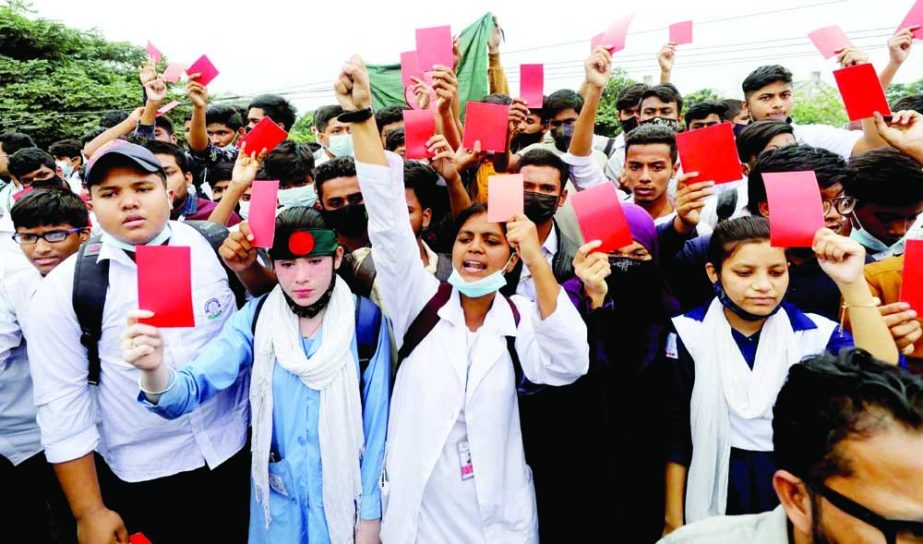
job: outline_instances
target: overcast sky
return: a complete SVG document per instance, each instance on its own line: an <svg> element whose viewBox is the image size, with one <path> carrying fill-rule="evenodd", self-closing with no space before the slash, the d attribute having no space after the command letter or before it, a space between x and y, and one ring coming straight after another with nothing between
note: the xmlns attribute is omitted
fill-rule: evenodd
<svg viewBox="0 0 923 544"><path fill-rule="evenodd" d="M497 17L507 36L500 50L513 93L518 89L518 64L545 63L545 94L562 87L578 88L583 76L582 60L588 55L590 38L630 11L621 7L631 3L593 0L560 0L504 1L466 0L451 3L401 0L311 1L210 2L189 0L161 0L153 4L91 0L33 0L39 15L82 29L96 28L110 40L125 40L141 46L149 39L173 61L190 63L205 52L222 74L209 86L213 92L250 96L264 92L285 93L302 112L334 100L329 89L342 61L357 52L369 63L397 63L399 52L414 49L414 28L450 24L456 33L489 11ZM740 81L757 65L780 62L792 70L797 80L806 79L816 70L831 84L835 60L825 61L805 36L823 26L839 24L858 46L868 51L878 69L887 63L886 42L915 0L778 0L774 2L747 0L714 0L695 2L688 0L661 0L635 3L641 7L631 25L626 49L616 54L614 62L640 81L645 75L658 79L656 52L667 39L667 25L689 19L694 21L694 43L679 47L673 81L685 94L709 86L729 97L740 97ZM906 82L923 78L923 44L917 41L916 50L895 81Z"/></svg>

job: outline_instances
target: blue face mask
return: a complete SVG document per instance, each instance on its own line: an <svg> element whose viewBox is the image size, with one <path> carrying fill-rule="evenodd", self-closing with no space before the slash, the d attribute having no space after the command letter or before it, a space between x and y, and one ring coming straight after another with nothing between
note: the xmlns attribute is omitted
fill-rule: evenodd
<svg viewBox="0 0 923 544"><path fill-rule="evenodd" d="M119 248L125 251L135 252L136 248L136 245L125 242L108 233L103 231L101 235L101 241L108 245ZM151 246L161 245L171 237L172 231L168 223L161 232L151 240L145 244L139 244Z"/></svg>
<svg viewBox="0 0 923 544"><path fill-rule="evenodd" d="M502 268L482 279L471 282L464 279L454 267L452 272L447 282L454 287L462 294L470 298L479 298L497 292L507 284L505 276L507 266L512 260L514 253Z"/></svg>
<svg viewBox="0 0 923 544"><path fill-rule="evenodd" d="M329 137L329 143L328 150L336 157L340 157L353 156L354 151L352 139L350 134L338 134Z"/></svg>
<svg viewBox="0 0 923 544"><path fill-rule="evenodd" d="M317 199L315 188L313 184L309 184L304 186L280 190L278 192L278 200L281 207L286 208L299 206L312 207Z"/></svg>
<svg viewBox="0 0 923 544"><path fill-rule="evenodd" d="M860 227L858 228L853 228L850 234L850 238L869 250L872 255L882 254L882 253L898 255L902 254L904 250L905 239L903 238L894 244L889 246L872 235L868 231Z"/></svg>
<svg viewBox="0 0 923 544"><path fill-rule="evenodd" d="M719 280L713 283L713 288L715 295L721 304L742 319L753 322L760 321L772 316L781 308L781 304L777 305L768 315L756 315L745 310L736 304L727 294Z"/></svg>

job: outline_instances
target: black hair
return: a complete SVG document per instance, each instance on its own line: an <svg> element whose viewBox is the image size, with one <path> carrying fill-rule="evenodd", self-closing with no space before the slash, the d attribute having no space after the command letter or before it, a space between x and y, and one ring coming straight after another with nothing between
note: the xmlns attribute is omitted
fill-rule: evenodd
<svg viewBox="0 0 923 544"><path fill-rule="evenodd" d="M787 69L780 65L767 65L756 68L743 80L742 89L747 100L748 100L752 94L773 83L782 82L791 86L793 80L791 72Z"/></svg>
<svg viewBox="0 0 923 544"><path fill-rule="evenodd" d="M724 261L731 257L742 245L770 240L769 222L764 218L756 216L744 216L719 223L712 232L707 251L707 262L711 263L718 273L721 269Z"/></svg>
<svg viewBox="0 0 923 544"><path fill-rule="evenodd" d="M89 130L81 136L80 140L84 147L90 142L101 134L107 130L102 127L98 127Z"/></svg>
<svg viewBox="0 0 923 544"><path fill-rule="evenodd" d="M404 183L405 189L412 189L420 203L422 209L432 208L432 197L433 191L439 178L439 174L429 165L416 161L408 161L404 160Z"/></svg>
<svg viewBox="0 0 923 544"><path fill-rule="evenodd" d="M313 155L306 146L288 140L281 143L264 157L263 167L267 175L280 181L280 188L296 187L305 185L313 174L315 164Z"/></svg>
<svg viewBox="0 0 923 544"><path fill-rule="evenodd" d="M208 167L207 171L207 175L209 183L212 184L222 181L230 181L233 176L233 163L222 161L213 166Z"/></svg>
<svg viewBox="0 0 923 544"><path fill-rule="evenodd" d="M174 144L157 140L145 140L141 145L155 155L166 155L173 156L180 171L184 174L189 172L189 164L186 154L181 148Z"/></svg>
<svg viewBox="0 0 923 544"><path fill-rule="evenodd" d="M919 113L923 113L923 94L913 95L905 96L894 102L891 106L891 110L896 112L897 111L911 110Z"/></svg>
<svg viewBox="0 0 923 544"><path fill-rule="evenodd" d="M732 119L736 117L740 114L743 109L743 102L738 99L725 99L720 102L726 106L727 110L726 114L728 119Z"/></svg>
<svg viewBox="0 0 923 544"><path fill-rule="evenodd" d="M82 160L82 144L78 141L74 139L65 139L52 143L48 149L49 153L55 157L65 157L69 158L80 157Z"/></svg>
<svg viewBox="0 0 923 544"><path fill-rule="evenodd" d="M923 431L923 378L878 360L864 350L851 348L842 350L838 355L825 353L811 357L790 368L787 380L779 392L773 411L773 455L777 468L785 470L804 480L821 483L831 476L848 476L852 474L852 463L837 446L849 439L866 440L885 430L896 426L911 431Z"/></svg>
<svg viewBox="0 0 923 544"><path fill-rule="evenodd" d="M58 225L65 224L70 225L74 228L86 228L90 226L89 213L85 204L79 197L66 188L44 188L31 191L17 200L10 210L10 215L15 228L34 228L45 225Z"/></svg>
<svg viewBox="0 0 923 544"><path fill-rule="evenodd" d="M390 131L386 137L385 149L389 151L394 151L406 144L405 137L405 129L401 127L394 130Z"/></svg>
<svg viewBox="0 0 923 544"><path fill-rule="evenodd" d="M31 137L23 133L9 131L7 132L0 133L0 144L2 144L4 153L10 156L20 149L36 147Z"/></svg>
<svg viewBox="0 0 923 544"><path fill-rule="evenodd" d="M569 168L560 157L549 150L545 149L534 149L522 155L519 164L520 171L524 166L537 166L550 167L556 169L559 174L559 194L563 193L564 189L569 177Z"/></svg>
<svg viewBox="0 0 923 544"><path fill-rule="evenodd" d="M579 114L582 109L585 100L577 93L569 89L561 89L552 93L543 101L542 122L546 123L553 119L559 112L569 109L573 109Z"/></svg>
<svg viewBox="0 0 923 544"><path fill-rule="evenodd" d="M166 115L162 115L155 118L155 127L159 127L168 132L172 137L175 133L173 121Z"/></svg>
<svg viewBox="0 0 923 544"><path fill-rule="evenodd" d="M315 189L319 198L323 200L322 191L324 183L332 179L343 177L356 177L356 173L355 162L353 158L348 157L338 157L333 159L318 166L314 171L314 177Z"/></svg>
<svg viewBox="0 0 923 544"><path fill-rule="evenodd" d="M489 104L502 105L510 105L512 102L512 98L508 95L501 93L495 93L487 95L480 102Z"/></svg>
<svg viewBox="0 0 923 544"><path fill-rule="evenodd" d="M398 106L388 106L375 112L375 120L380 134L382 133L384 126L395 123L403 123L403 112L405 108Z"/></svg>
<svg viewBox="0 0 923 544"><path fill-rule="evenodd" d="M37 147L26 147L19 150L9 156L8 170L11 175L18 178L33 172L45 166L54 172L56 168L54 157L45 151Z"/></svg>
<svg viewBox="0 0 923 544"><path fill-rule="evenodd" d="M676 103L677 107L677 116L682 112L683 104L683 100L682 96L676 87L668 82L650 87L642 93L639 104L648 98L655 97L664 103Z"/></svg>
<svg viewBox="0 0 923 544"><path fill-rule="evenodd" d="M280 96L269 94L265 94L256 97L249 104L248 109L253 108L258 108L263 110L264 115L270 117L271 120L283 126L286 131L290 131L296 120L296 109L287 100Z"/></svg>
<svg viewBox="0 0 923 544"><path fill-rule="evenodd" d="M820 189L826 189L837 183L842 183L846 174L846 161L839 155L831 151L821 148L798 144L771 150L761 154L750 171L748 178L748 198L747 209L751 214L756 216L760 214L759 205L767 200L766 190L763 178L763 173L776 173L810 171L814 172Z"/></svg>
<svg viewBox="0 0 923 544"><path fill-rule="evenodd" d="M237 131L244 125L244 121L236 107L228 104L216 104L208 107L206 114L206 125L214 123L225 125L233 131Z"/></svg>
<svg viewBox="0 0 923 544"><path fill-rule="evenodd" d="M704 101L689 106L684 116L687 127L692 121L699 120L703 120L712 114L716 114L721 122L728 121L727 106L721 102L711 101Z"/></svg>
<svg viewBox="0 0 923 544"><path fill-rule="evenodd" d="M616 100L616 107L618 111L623 111L638 107L640 103L643 93L648 90L649 87L645 84L641 83L635 83L627 86L621 89Z"/></svg>
<svg viewBox="0 0 923 544"><path fill-rule="evenodd" d="M627 158L629 148L633 145L665 144L669 147L671 160L675 164L678 157L678 151L676 141L675 132L668 127L654 124L645 124L637 127L626 134L625 139L625 153Z"/></svg>
<svg viewBox="0 0 923 544"><path fill-rule="evenodd" d="M467 221L474 217L488 212L488 207L486 203L475 203L460 212L453 220L451 228L451 240L456 240L462 228ZM505 236L507 230L505 221L498 224Z"/></svg>
<svg viewBox="0 0 923 544"><path fill-rule="evenodd" d="M756 158L764 151L771 140L777 136L783 134L793 134L793 127L784 121L778 120L765 119L751 123L739 133L736 140L736 144L739 158L742 163L749 163Z"/></svg>
<svg viewBox="0 0 923 544"><path fill-rule="evenodd" d="M332 228L327 225L322 213L312 207L302 206L285 207L276 218L276 230L311 229L309 228L327 229Z"/></svg>
<svg viewBox="0 0 923 544"><path fill-rule="evenodd" d="M893 148L886 147L871 150L851 158L843 182L845 193L856 198L858 207L868 204L877 204L885 206L907 206L923 201L923 164Z"/></svg>
<svg viewBox="0 0 923 544"><path fill-rule="evenodd" d="M331 119L335 118L344 112L343 108L338 105L325 105L327 106L322 106L315 111L314 116L314 122L315 126L320 133L324 132L328 126Z"/></svg>
<svg viewBox="0 0 923 544"><path fill-rule="evenodd" d="M128 118L129 114L128 112L121 110L112 110L103 114L99 122L99 127L106 129L114 127Z"/></svg>

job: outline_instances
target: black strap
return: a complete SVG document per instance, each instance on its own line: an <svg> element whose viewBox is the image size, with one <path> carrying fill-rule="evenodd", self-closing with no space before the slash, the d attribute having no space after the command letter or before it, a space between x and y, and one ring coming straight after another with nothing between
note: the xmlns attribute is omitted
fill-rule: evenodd
<svg viewBox="0 0 923 544"><path fill-rule="evenodd" d="M604 151L603 151L606 156L606 157L610 157L610 154L614 145L616 138L614 137L609 137L606 145Z"/></svg>
<svg viewBox="0 0 923 544"><path fill-rule="evenodd" d="M734 213L736 208L738 195L736 190L726 190L718 196L717 206L716 210L719 223L729 219Z"/></svg>
<svg viewBox="0 0 923 544"><path fill-rule="evenodd" d="M435 274L436 278L442 282L447 281L453 271L453 267L450 255L441 254L437 254L437 261Z"/></svg>
<svg viewBox="0 0 923 544"><path fill-rule="evenodd" d="M101 372L101 363L99 351L99 342L101 338L104 303L109 284L109 260L97 261L101 246L100 236L93 237L81 246L75 266L74 285L72 293L72 302L81 332L80 341L87 351L88 365L88 382L92 385L98 385Z"/></svg>

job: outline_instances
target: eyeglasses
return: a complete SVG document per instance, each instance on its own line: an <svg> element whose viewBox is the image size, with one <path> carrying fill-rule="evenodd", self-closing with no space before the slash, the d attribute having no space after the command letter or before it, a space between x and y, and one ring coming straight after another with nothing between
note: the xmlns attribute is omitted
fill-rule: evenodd
<svg viewBox="0 0 923 544"><path fill-rule="evenodd" d="M43 234L23 233L16 233L11 236L19 245L33 245L37 243L40 238L49 243L59 243L65 241L70 234L81 232L85 228L71 228L73 229L49 231Z"/></svg>
<svg viewBox="0 0 923 544"><path fill-rule="evenodd" d="M832 201L823 201L823 212L826 216L832 209L836 209L837 213L844 216L850 214L855 208L857 201L856 197L848 196L835 197Z"/></svg>
<svg viewBox="0 0 923 544"><path fill-rule="evenodd" d="M907 543L923 543L923 521L888 519L841 494L820 483L814 482L806 484L841 511L874 527L880 531L888 544Z"/></svg>

